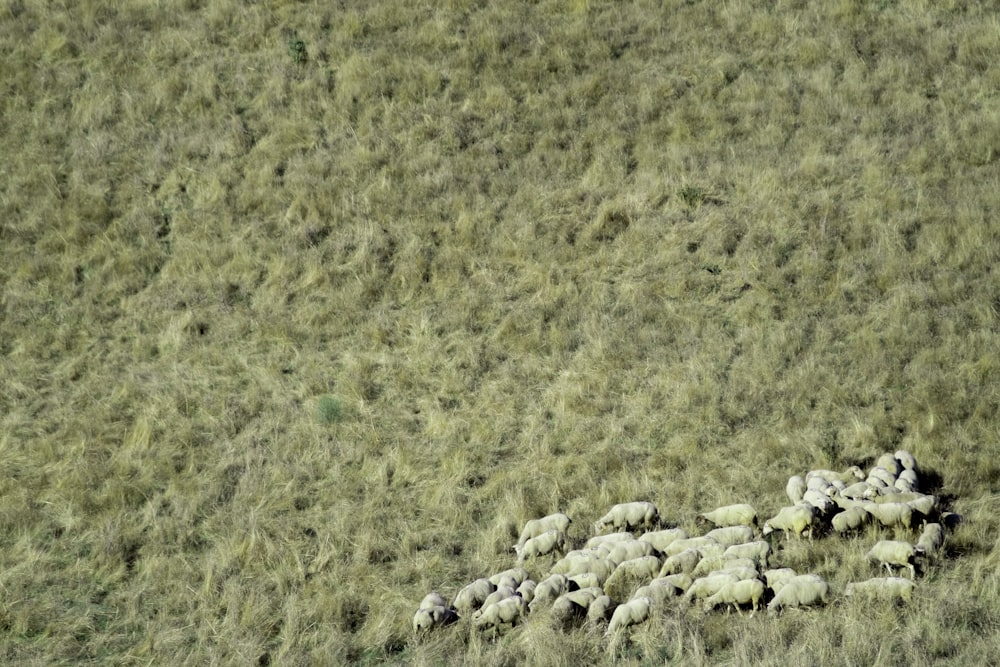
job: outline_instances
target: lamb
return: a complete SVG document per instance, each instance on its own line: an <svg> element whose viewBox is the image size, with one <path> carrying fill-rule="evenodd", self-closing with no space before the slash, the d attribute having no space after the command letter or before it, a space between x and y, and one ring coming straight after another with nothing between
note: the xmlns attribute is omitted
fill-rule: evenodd
<svg viewBox="0 0 1000 667"><path fill-rule="evenodd" d="M728 547L722 557L729 559L748 559L754 562L759 567L767 567L767 562L771 552L771 546L767 541L761 540L750 541Z"/></svg>
<svg viewBox="0 0 1000 667"><path fill-rule="evenodd" d="M565 534L557 530L549 530L536 537L531 538L526 541L523 546L515 545L515 549L518 555L517 561L519 564L524 562L526 558L530 558L547 555L555 551L563 552L565 549Z"/></svg>
<svg viewBox="0 0 1000 667"><path fill-rule="evenodd" d="M786 493L793 505L802 501L803 495L807 488L806 481L800 476L794 475L790 477L786 486Z"/></svg>
<svg viewBox="0 0 1000 667"><path fill-rule="evenodd" d="M645 501L624 503L613 506L609 512L595 523L595 532L602 532L606 527L611 526L618 530L630 530L640 526L651 529L659 520L659 512L653 503Z"/></svg>
<svg viewBox="0 0 1000 667"><path fill-rule="evenodd" d="M743 503L730 505L718 508L710 512L699 515L699 517L710 522L718 527L740 526L756 526L758 522L757 512L751 505Z"/></svg>
<svg viewBox="0 0 1000 667"><path fill-rule="evenodd" d="M423 598L418 608L419 609L430 609L437 606L447 606L446 600L438 593L432 591Z"/></svg>
<svg viewBox="0 0 1000 667"><path fill-rule="evenodd" d="M517 543L517 547L523 547L526 542L530 539L541 535L551 530L556 530L565 534L571 522L570 517L562 513L556 513L537 519L533 519L526 522L522 530Z"/></svg>
<svg viewBox="0 0 1000 667"><path fill-rule="evenodd" d="M752 608L751 616L755 613L764 594L765 588L764 582L755 578L727 583L716 593L706 599L704 605L705 611L709 611L721 604L731 604L740 614L740 604L751 604Z"/></svg>
<svg viewBox="0 0 1000 667"><path fill-rule="evenodd" d="M689 574L693 572L702 558L700 552L694 548L689 548L679 553L669 557L664 561L659 574L663 576L681 573Z"/></svg>
<svg viewBox="0 0 1000 667"><path fill-rule="evenodd" d="M909 529L912 525L912 519L913 509L905 503L893 502L880 503L870 502L863 506L883 527L891 527L898 526Z"/></svg>
<svg viewBox="0 0 1000 667"><path fill-rule="evenodd" d="M478 628L493 627L496 631L503 625L509 623L512 627L522 620L528 613L528 606L521 596L515 596L502 600L482 609L478 617L473 620L473 624Z"/></svg>
<svg viewBox="0 0 1000 667"><path fill-rule="evenodd" d="M877 562L886 568L890 575L893 575L892 566L906 567L910 570L911 580L915 578L914 560L916 555L915 547L908 542L887 540L882 540L874 545L866 556L868 560Z"/></svg>
<svg viewBox="0 0 1000 667"><path fill-rule="evenodd" d="M463 616L471 614L473 610L478 609L489 595L495 591L496 587L489 579L481 578L463 587L458 593L452 605Z"/></svg>
<svg viewBox="0 0 1000 667"><path fill-rule="evenodd" d="M940 523L928 523L921 534L915 547L918 553L927 556L932 556L937 555L944 543L945 535L942 527Z"/></svg>
<svg viewBox="0 0 1000 667"><path fill-rule="evenodd" d="M866 525L871 516L863 506L856 506L848 509L833 516L831 521L833 529L838 533L843 535L860 529Z"/></svg>
<svg viewBox="0 0 1000 667"><path fill-rule="evenodd" d="M736 525L734 526L724 527L713 529L704 536L712 538L725 547L748 542L753 540L754 534L753 528L746 525Z"/></svg>
<svg viewBox="0 0 1000 667"><path fill-rule="evenodd" d="M683 529L677 528L646 532L637 539L648 542L659 552L664 552L669 545L676 540L688 538L688 534Z"/></svg>
<svg viewBox="0 0 1000 667"><path fill-rule="evenodd" d="M886 577L884 578L873 578L865 581L848 583L845 589L845 596L849 597L861 594L883 600L895 600L910 601L915 584L912 580L899 577Z"/></svg>
<svg viewBox="0 0 1000 667"><path fill-rule="evenodd" d="M432 605L428 607L421 606L414 615L413 622L413 631L417 632L430 630L434 628L450 625L458 621L459 617L455 610L442 605Z"/></svg>
<svg viewBox="0 0 1000 667"><path fill-rule="evenodd" d="M797 577L788 581L776 592L774 597L768 605L768 611L773 613L783 609L817 605L821 603L826 604L829 592L829 587L827 583L818 577L814 579L805 579Z"/></svg>
<svg viewBox="0 0 1000 667"><path fill-rule="evenodd" d="M613 614L606 634L611 635L624 628L642 623L648 620L653 603L653 599L646 597L637 597L617 607Z"/></svg>
<svg viewBox="0 0 1000 667"><path fill-rule="evenodd" d="M798 539L808 530L810 539L812 539L812 529L817 517L817 511L814 507L801 504L782 508L778 513L764 524L762 531L763 535L767 536L776 529L783 530L787 534L791 531Z"/></svg>

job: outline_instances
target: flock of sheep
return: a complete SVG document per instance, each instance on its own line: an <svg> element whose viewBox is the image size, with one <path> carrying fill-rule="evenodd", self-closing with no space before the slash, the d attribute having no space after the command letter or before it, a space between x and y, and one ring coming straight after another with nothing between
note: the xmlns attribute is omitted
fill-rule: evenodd
<svg viewBox="0 0 1000 667"><path fill-rule="evenodd" d="M847 535L875 525L895 530L894 537L916 535L918 540L879 540L866 555L873 566L886 569L887 576L849 583L843 591L846 596L863 595L889 600L910 600L919 568L925 560L939 556L945 540L945 526L952 527L960 517L942 510L937 497L922 492L916 459L904 450L881 455L867 474L855 465L843 472L816 470L790 477L785 491L791 503L759 526L757 511L749 504L730 505L699 515L699 523L711 529L696 537L679 528L666 528L655 504L643 501L618 504L594 524L595 535L579 548L567 551L570 516L559 513L526 522L514 550L518 557L514 568L475 581L462 588L450 603L435 591L424 597L412 620L415 633L469 619L474 628L499 632L545 610L561 625L584 622L607 626L608 636L642 622L676 598L688 604L700 600L706 612L719 607L751 610L751 616L766 603L768 612L824 604L829 600L830 586L821 576L776 566L776 530L795 539L829 533ZM533 580L525 566L551 554L560 555L544 578ZM908 577L896 576L895 568L908 573Z"/></svg>

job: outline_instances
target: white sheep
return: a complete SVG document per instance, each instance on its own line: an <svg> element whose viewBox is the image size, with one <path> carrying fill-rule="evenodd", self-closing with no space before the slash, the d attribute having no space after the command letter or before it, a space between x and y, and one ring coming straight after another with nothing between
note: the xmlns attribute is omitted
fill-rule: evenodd
<svg viewBox="0 0 1000 667"><path fill-rule="evenodd" d="M793 505L802 501L802 497L807 488L806 481L800 476L794 475L789 478L786 487L786 493Z"/></svg>
<svg viewBox="0 0 1000 667"><path fill-rule="evenodd" d="M787 568L781 568L766 570L762 573L762 577L766 583L767 587L775 593L780 589L782 585L798 576L794 569L785 567Z"/></svg>
<svg viewBox="0 0 1000 667"><path fill-rule="evenodd" d="M904 501L908 505L914 510L924 517L929 517L938 509L939 503L938 497L934 495L914 493L912 498Z"/></svg>
<svg viewBox="0 0 1000 667"><path fill-rule="evenodd" d="M870 470L867 479L870 483L873 480L878 480L888 487L892 487L896 481L897 475L879 465Z"/></svg>
<svg viewBox="0 0 1000 667"><path fill-rule="evenodd" d="M913 510L909 505L899 502L886 502L882 503L868 502L863 506L883 527L892 527L899 526L907 529L912 527L912 520Z"/></svg>
<svg viewBox="0 0 1000 667"><path fill-rule="evenodd" d="M537 582L530 579L526 579L516 589L517 594L524 598L526 602L530 604L533 600L535 590L537 586Z"/></svg>
<svg viewBox="0 0 1000 667"><path fill-rule="evenodd" d="M663 581L670 584L682 592L686 591L690 586L693 580L690 574L683 573L675 573L677 574L663 575L659 576L656 581Z"/></svg>
<svg viewBox="0 0 1000 667"><path fill-rule="evenodd" d="M648 597L656 604L661 606L671 599L680 595L682 591L673 585L661 579L655 579L646 585L640 587L633 592L632 598L643 597Z"/></svg>
<svg viewBox="0 0 1000 667"><path fill-rule="evenodd" d="M681 552L667 558L662 565L659 575L664 576L681 573L688 574L692 573L702 559L701 553L695 548L688 548Z"/></svg>
<svg viewBox="0 0 1000 667"><path fill-rule="evenodd" d="M893 477L897 477L903 471L904 467L894 454L888 453L883 454L877 459L874 467L878 468L882 468L888 471Z"/></svg>
<svg viewBox="0 0 1000 667"><path fill-rule="evenodd" d="M806 491L826 491L826 489L833 488L833 484L823 477L817 477L809 477L806 482Z"/></svg>
<svg viewBox="0 0 1000 667"><path fill-rule="evenodd" d="M623 541L632 541L636 539L632 533L628 532L617 532L604 535L598 535L591 538L585 544L585 549L595 549L607 544Z"/></svg>
<svg viewBox="0 0 1000 667"><path fill-rule="evenodd" d="M864 481L860 481L846 487L840 491L840 495L849 499L856 500L869 499L878 494L872 485Z"/></svg>
<svg viewBox="0 0 1000 667"><path fill-rule="evenodd" d="M911 579L915 578L914 560L916 555L915 547L908 542L889 540L882 540L875 544L867 554L867 559L879 563L886 568L890 575L893 575L892 566L907 567L911 574Z"/></svg>
<svg viewBox="0 0 1000 667"><path fill-rule="evenodd" d="M917 462L914 456L906 450L901 449L895 452L895 457L902 467L906 470L911 470L917 473Z"/></svg>
<svg viewBox="0 0 1000 667"><path fill-rule="evenodd" d="M473 613L473 619L477 618L482 611L482 610L495 603L507 598L512 597L517 594L516 589L506 585L501 585L483 601L480 609Z"/></svg>
<svg viewBox="0 0 1000 667"><path fill-rule="evenodd" d="M587 573L595 573L603 583L618 565L614 562L608 559L601 552L587 555L568 556L555 563L550 570L550 574L563 574L567 576L574 576Z"/></svg>
<svg viewBox="0 0 1000 667"><path fill-rule="evenodd" d="M619 563L644 556L654 555L657 551L653 545L646 541L634 540L632 541L614 543L607 552L607 558L612 561ZM608 547L602 547L603 550Z"/></svg>
<svg viewBox="0 0 1000 667"><path fill-rule="evenodd" d="M724 558L731 559L748 559L754 562L757 566L767 568L767 562L771 552L771 546L766 540L755 540L733 545L727 548L723 555Z"/></svg>
<svg viewBox="0 0 1000 667"><path fill-rule="evenodd" d="M569 516L563 513L555 513L541 518L528 520L525 524L518 539L517 546L522 547L530 539L552 530L566 533L572 521Z"/></svg>
<svg viewBox="0 0 1000 667"><path fill-rule="evenodd" d="M854 506L833 516L831 520L832 526L835 531L840 534L846 534L860 529L866 525L871 516L863 506Z"/></svg>
<svg viewBox="0 0 1000 667"><path fill-rule="evenodd" d="M806 481L818 477L823 479L832 484L836 481L847 483L852 483L865 478L863 471L858 467L852 465L843 472L839 473L831 470L821 469L807 472L805 477Z"/></svg>
<svg viewBox="0 0 1000 667"><path fill-rule="evenodd" d="M750 505L745 503L741 503L720 507L710 512L698 515L703 519L708 521L718 527L725 527L742 525L745 526L756 526L758 521L757 511Z"/></svg>
<svg viewBox="0 0 1000 667"><path fill-rule="evenodd" d="M462 588L458 593L452 605L463 616L470 614L475 610L479 608L488 596L496 590L496 586L488 579L484 578L480 578Z"/></svg>
<svg viewBox="0 0 1000 667"><path fill-rule="evenodd" d="M720 548L720 554L724 551L714 538L703 536L674 540L663 552L668 557L678 554L687 549L691 548L702 549L714 545Z"/></svg>
<svg viewBox="0 0 1000 667"><path fill-rule="evenodd" d="M945 536L943 528L940 523L927 523L922 532L915 547L920 554L927 556L934 556L938 554L943 545L945 540Z"/></svg>
<svg viewBox="0 0 1000 667"><path fill-rule="evenodd" d="M645 622L649 617L653 604L653 600L647 597L640 597L629 600L615 609L608 627L606 635L611 635L627 627Z"/></svg>
<svg viewBox="0 0 1000 667"><path fill-rule="evenodd" d="M725 584L741 580L736 574L729 572L717 572L707 576L694 579L684 594L683 599L689 602L694 599L701 599L709 597L717 593Z"/></svg>
<svg viewBox="0 0 1000 667"><path fill-rule="evenodd" d="M689 538L687 532L680 528L673 528L654 531L650 531L643 534L637 539L648 542L658 551L664 552L669 545L676 540Z"/></svg>
<svg viewBox="0 0 1000 667"><path fill-rule="evenodd" d="M813 507L800 504L781 508L778 513L764 524L762 531L763 535L768 535L776 529L784 531L786 535L790 533L794 534L797 538L801 538L802 534L808 531L810 539L812 538L812 529L817 517L817 510Z"/></svg>
<svg viewBox="0 0 1000 667"><path fill-rule="evenodd" d="M899 577L886 577L884 578L873 578L865 581L848 583L845 589L845 596L849 597L857 595L861 595L889 601L896 600L910 601L915 584L912 580Z"/></svg>
<svg viewBox="0 0 1000 667"><path fill-rule="evenodd" d="M775 596L768 605L768 611L772 613L787 608L793 608L816 605L821 603L825 604L829 593L829 585L820 578L808 579L797 577L788 581L775 592Z"/></svg>
<svg viewBox="0 0 1000 667"><path fill-rule="evenodd" d="M552 617L558 621L565 623L575 619L581 619L586 617L589 607L593 601L605 593L598 587L590 587L562 594L553 603L551 613Z"/></svg>
<svg viewBox="0 0 1000 667"><path fill-rule="evenodd" d="M454 623L458 621L459 617L455 610L442 605L435 605L427 607L421 607L415 614L413 620L413 631L416 632L424 631L439 627L443 627Z"/></svg>
<svg viewBox="0 0 1000 667"><path fill-rule="evenodd" d="M447 602L439 593L432 591L423 598L418 608L419 609L429 609L438 606L447 606Z"/></svg>
<svg viewBox="0 0 1000 667"><path fill-rule="evenodd" d="M590 604L587 614L587 621L594 624L607 621L615 607L613 600L607 595L602 595L597 598Z"/></svg>
<svg viewBox="0 0 1000 667"><path fill-rule="evenodd" d="M516 595L502 600L482 609L478 617L473 620L473 624L478 628L492 627L497 631L502 625L509 624L515 627L528 613L528 605L520 596Z"/></svg>
<svg viewBox="0 0 1000 667"><path fill-rule="evenodd" d="M739 581L726 583L719 591L706 599L704 605L705 611L709 611L721 604L731 604L741 615L740 605L750 604L752 608L751 616L755 613L765 592L765 583L759 579L753 578Z"/></svg>
<svg viewBox="0 0 1000 667"><path fill-rule="evenodd" d="M604 581L597 573L591 572L586 572L566 577L568 581L573 583L580 589L592 588L602 586Z"/></svg>
<svg viewBox="0 0 1000 667"><path fill-rule="evenodd" d="M514 545L517 553L517 563L523 563L526 559L550 554L556 551L563 552L565 549L565 534L558 530L549 530L536 537L531 538L526 541L523 546Z"/></svg>
<svg viewBox="0 0 1000 667"><path fill-rule="evenodd" d="M605 583L605 591L614 597L618 597L618 588L632 582L651 580L657 577L661 568L661 563L659 558L655 556L643 556L620 563Z"/></svg>
<svg viewBox="0 0 1000 667"><path fill-rule="evenodd" d="M822 491L812 489L808 489L803 495L803 503L807 503L817 509L820 516L825 516L832 512L837 506L834 500L827 494Z"/></svg>
<svg viewBox="0 0 1000 667"><path fill-rule="evenodd" d="M522 567L515 567L495 574L489 578L494 585L499 586L504 579L509 578L513 579L516 587L528 579L530 575L526 569Z"/></svg>
<svg viewBox="0 0 1000 667"><path fill-rule="evenodd" d="M532 601L530 607L533 610L544 605L549 604L562 594L570 591L575 584L571 584L569 579L565 575L559 574L550 574L548 577L539 582L535 587Z"/></svg>
<svg viewBox="0 0 1000 667"><path fill-rule="evenodd" d="M748 558L727 558L723 555L718 557L704 558L700 561L691 574L692 577L702 577L714 572L744 570L754 570L753 576L757 576L757 564L752 560Z"/></svg>
<svg viewBox="0 0 1000 667"><path fill-rule="evenodd" d="M659 514L655 505L647 501L639 501L619 504L612 507L609 512L598 520L595 525L595 532L602 532L606 527L610 526L618 530L630 530L641 526L648 529L654 527L659 519Z"/></svg>
<svg viewBox="0 0 1000 667"><path fill-rule="evenodd" d="M754 531L752 527L745 525L736 525L732 526L715 528L704 535L712 538L725 547L727 547L752 541L754 537Z"/></svg>

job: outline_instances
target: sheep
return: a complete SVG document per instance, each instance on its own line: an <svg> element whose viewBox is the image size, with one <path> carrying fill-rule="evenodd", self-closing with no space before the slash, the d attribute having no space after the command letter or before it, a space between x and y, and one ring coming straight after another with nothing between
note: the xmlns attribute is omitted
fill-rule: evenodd
<svg viewBox="0 0 1000 667"><path fill-rule="evenodd" d="M865 557L870 561L878 562L885 567L889 574L893 575L892 566L907 567L911 574L911 579L915 578L914 560L916 555L915 547L908 542L888 540L882 540L875 544Z"/></svg>
<svg viewBox="0 0 1000 667"><path fill-rule="evenodd" d="M596 598L590 605L587 612L587 621L594 624L607 621L615 606L609 595L603 595Z"/></svg>
<svg viewBox="0 0 1000 667"><path fill-rule="evenodd" d="M868 499L878 494L872 485L864 481L860 481L846 487L846 488L840 491L840 496L854 500Z"/></svg>
<svg viewBox="0 0 1000 667"><path fill-rule="evenodd" d="M627 586L629 582L647 581L656 578L661 568L661 564L659 558L655 556L645 556L621 562L604 584L606 592L615 597L620 586Z"/></svg>
<svg viewBox="0 0 1000 667"><path fill-rule="evenodd" d="M953 530L965 521L963 515L953 512L942 512L939 518L939 523L946 528Z"/></svg>
<svg viewBox="0 0 1000 667"><path fill-rule="evenodd" d="M894 454L888 453L884 453L876 460L875 467L878 468L882 468L889 472L893 477L897 477L903 471L904 467Z"/></svg>
<svg viewBox="0 0 1000 667"><path fill-rule="evenodd" d="M612 507L610 511L595 523L595 532L602 532L608 525L620 530L629 530L641 526L647 528L651 528L659 522L659 512L653 503L645 501L618 504Z"/></svg>
<svg viewBox="0 0 1000 667"><path fill-rule="evenodd" d="M910 601L915 584L912 580L899 577L886 577L884 578L873 578L865 581L848 583L845 589L845 596L850 597L860 594L884 600L895 600Z"/></svg>
<svg viewBox="0 0 1000 667"><path fill-rule="evenodd" d="M572 582L578 586L578 588L583 589L602 586L603 582L602 578L597 573L591 572L585 572L567 577L568 581Z"/></svg>
<svg viewBox="0 0 1000 667"><path fill-rule="evenodd" d="M617 565L598 552L586 554L568 555L556 562L550 569L550 574L563 574L569 576L591 572L595 573L604 580L608 577Z"/></svg>
<svg viewBox="0 0 1000 667"><path fill-rule="evenodd" d="M621 541L631 541L636 539L630 532L617 532L604 535L598 535L591 538L585 544L585 549L595 549L603 545Z"/></svg>
<svg viewBox="0 0 1000 667"><path fill-rule="evenodd" d="M767 570L762 573L762 577L766 583L767 587L775 593L780 589L782 585L798 576L795 570L791 568L779 568Z"/></svg>
<svg viewBox="0 0 1000 667"><path fill-rule="evenodd" d="M646 597L639 597L630 600L616 608L611 618L606 634L611 635L627 627L645 622L649 617L653 602L652 598Z"/></svg>
<svg viewBox="0 0 1000 667"><path fill-rule="evenodd" d="M884 468L877 466L870 471L867 479L870 483L873 480L878 480L888 487L892 487L896 480L897 475Z"/></svg>
<svg viewBox="0 0 1000 667"><path fill-rule="evenodd" d="M574 590L573 585L565 575L557 574L552 574L540 582L536 585L530 607L531 611L551 602L564 593Z"/></svg>
<svg viewBox="0 0 1000 667"><path fill-rule="evenodd" d="M775 596L767 606L768 611L773 613L788 607L793 608L816 605L821 603L825 604L829 593L829 585L820 578L810 579L802 579L797 577L788 581L775 592Z"/></svg>
<svg viewBox="0 0 1000 667"><path fill-rule="evenodd" d="M588 609L593 601L604 594L600 588L592 587L562 594L553 603L551 611L552 617L563 624L575 619L581 619L586 617Z"/></svg>
<svg viewBox="0 0 1000 667"><path fill-rule="evenodd" d="M818 510L819 515L825 516L834 510L836 503L824 492L812 489L808 489L803 495L803 502L812 506Z"/></svg>
<svg viewBox="0 0 1000 667"><path fill-rule="evenodd" d="M783 530L787 534L791 531L798 539L808 530L810 539L812 539L812 529L817 517L817 511L813 506L796 505L781 508L775 516L765 522L762 531L763 535L767 536L776 529Z"/></svg>
<svg viewBox="0 0 1000 667"><path fill-rule="evenodd" d="M669 557L680 553L689 548L701 549L707 546L715 545L721 547L715 539L707 536L700 536L676 540L667 546L663 553Z"/></svg>
<svg viewBox="0 0 1000 667"><path fill-rule="evenodd" d="M729 559L748 559L754 562L759 567L767 567L767 562L771 552L771 544L764 540L758 540L756 541L750 541L728 547L722 557Z"/></svg>
<svg viewBox="0 0 1000 667"><path fill-rule="evenodd" d="M438 593L432 591L423 598L418 608L419 609L429 609L438 606L447 606L446 600Z"/></svg>
<svg viewBox="0 0 1000 667"><path fill-rule="evenodd" d="M515 588L528 579L530 575L527 570L522 567L515 567L495 574L488 579L496 586L501 585L502 580L508 577L513 579L515 582Z"/></svg>
<svg viewBox="0 0 1000 667"><path fill-rule="evenodd" d="M687 532L679 528L675 528L646 532L638 538L641 541L649 542L657 551L662 552L674 541L688 538Z"/></svg>
<svg viewBox="0 0 1000 667"><path fill-rule="evenodd" d="M452 624L458 621L459 617L455 610L443 605L434 605L427 607L421 606L414 615L413 620L413 632L417 632L429 630L438 627L444 627Z"/></svg>
<svg viewBox="0 0 1000 667"><path fill-rule="evenodd" d="M921 494L913 494L916 496L911 499L903 501L922 516L927 517L931 516L937 509L939 504L938 496Z"/></svg>
<svg viewBox="0 0 1000 667"><path fill-rule="evenodd" d="M832 484L835 481L840 481L846 483L852 483L865 478L863 471L856 466L851 466L841 474L834 471L821 469L807 472L805 478L807 482L813 478L821 478Z"/></svg>
<svg viewBox="0 0 1000 667"><path fill-rule="evenodd" d="M495 603L507 598L512 597L517 594L515 588L506 585L502 586L498 586L496 590L488 596L483 602L480 609L473 613L473 620L480 614L482 610Z"/></svg>
<svg viewBox="0 0 1000 667"><path fill-rule="evenodd" d="M689 602L694 599L699 599L706 598L717 593L725 584L733 582L740 581L740 579L736 574L729 572L717 572L707 576L694 579L684 594L683 599Z"/></svg>
<svg viewBox="0 0 1000 667"><path fill-rule="evenodd" d="M944 543L945 538L944 531L940 523L928 523L921 534L915 547L920 555L929 556L937 555Z"/></svg>
<svg viewBox="0 0 1000 667"><path fill-rule="evenodd" d="M690 574L682 573L677 573L664 576L661 574L655 581L662 581L671 584L680 591L686 591L690 586L693 580Z"/></svg>
<svg viewBox="0 0 1000 667"><path fill-rule="evenodd" d="M831 521L833 530L842 535L861 529L867 523L871 516L863 506L856 506L848 509L833 516Z"/></svg>
<svg viewBox="0 0 1000 667"><path fill-rule="evenodd" d="M535 591L537 586L537 582L530 579L526 579L517 587L516 592L530 604L533 600Z"/></svg>
<svg viewBox="0 0 1000 667"><path fill-rule="evenodd" d="M499 630L500 626L508 623L513 627L528 614L528 604L519 596L515 596L502 600L482 609L480 614L473 621L474 626L480 629L493 626L494 630Z"/></svg>
<svg viewBox="0 0 1000 667"><path fill-rule="evenodd" d="M748 542L754 539L754 530L750 526L742 525L736 525L734 526L724 527L713 529L704 536L712 538L725 547Z"/></svg>
<svg viewBox="0 0 1000 667"><path fill-rule="evenodd" d="M913 509L905 503L893 502L880 503L870 502L863 506L882 526L887 527L899 526L905 528L911 528Z"/></svg>
<svg viewBox="0 0 1000 667"><path fill-rule="evenodd" d="M740 605L749 603L752 607L751 616L755 613L765 592L765 583L759 579L754 578L727 583L717 592L706 599L704 605L705 611L709 611L721 604L731 604L741 615Z"/></svg>
<svg viewBox="0 0 1000 667"><path fill-rule="evenodd" d="M681 594L681 590L670 583L661 579L655 579L646 585L640 587L633 592L632 598L643 597L648 597L653 600L656 604L661 606L671 599Z"/></svg>
<svg viewBox="0 0 1000 667"><path fill-rule="evenodd" d="M756 526L758 521L757 511L750 505L743 503L720 507L712 511L699 515L700 518L708 521L718 527L740 526Z"/></svg>
<svg viewBox="0 0 1000 667"><path fill-rule="evenodd" d="M557 530L549 530L536 537L531 538L526 541L523 546L514 545L517 553L517 562L520 564L524 562L526 558L530 558L547 555L555 551L563 552L565 549L565 534Z"/></svg>
<svg viewBox="0 0 1000 667"><path fill-rule="evenodd" d="M806 481L800 476L794 475L790 477L786 486L786 493L793 505L801 501L804 493L807 488Z"/></svg>
<svg viewBox="0 0 1000 667"><path fill-rule="evenodd" d="M556 513L537 519L528 520L525 524L522 530L516 546L521 547L530 539L541 535L551 530L555 530L565 534L572 521L570 517L563 513Z"/></svg>
<svg viewBox="0 0 1000 667"><path fill-rule="evenodd" d="M902 467L906 470L917 472L917 463L915 458L909 451L900 449L895 452L895 457Z"/></svg>
<svg viewBox="0 0 1000 667"><path fill-rule="evenodd" d="M689 574L693 572L702 558L701 554L696 548L689 548L666 559L661 567L659 575L663 576L681 573Z"/></svg>
<svg viewBox="0 0 1000 667"><path fill-rule="evenodd" d="M833 484L823 477L817 477L811 477L806 480L806 491L818 491L825 492L828 488L833 488Z"/></svg>
<svg viewBox="0 0 1000 667"><path fill-rule="evenodd" d="M488 579L484 578L480 578L462 588L458 593L452 605L463 616L471 614L474 609L478 609L489 595L496 590L496 586Z"/></svg>
<svg viewBox="0 0 1000 667"><path fill-rule="evenodd" d="M635 540L633 541L615 543L607 553L607 558L612 561L619 563L639 557L653 555L657 552L654 546L650 543L646 541Z"/></svg>

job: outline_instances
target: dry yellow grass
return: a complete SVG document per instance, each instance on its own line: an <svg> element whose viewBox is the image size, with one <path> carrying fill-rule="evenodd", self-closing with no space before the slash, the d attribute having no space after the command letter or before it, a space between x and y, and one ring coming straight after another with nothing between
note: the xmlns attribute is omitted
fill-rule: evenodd
<svg viewBox="0 0 1000 667"><path fill-rule="evenodd" d="M775 619L676 614L638 631L612 653L624 663L983 664L1000 651L997 587L999 277L1000 25L988 2L509 2L251 2L63 3L10 0L0 8L0 490L0 655L10 664L304 664L371 663L594 664L610 656L600 637L534 622L492 644L461 627L420 640L410 634L411 611L429 589L452 595L463 583L510 566L512 543L523 520L560 509L575 517L574 539L613 502L648 498L681 524L708 507L744 499L774 510L790 472L858 463L901 445L916 453L967 520L952 537L947 559L926 575L911 606L885 610L856 604ZM825 558L800 556L839 585L864 569L849 544Z"/></svg>

